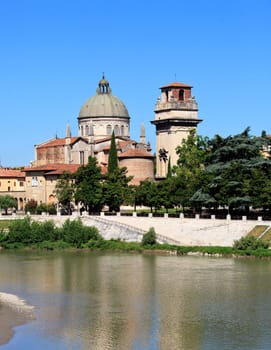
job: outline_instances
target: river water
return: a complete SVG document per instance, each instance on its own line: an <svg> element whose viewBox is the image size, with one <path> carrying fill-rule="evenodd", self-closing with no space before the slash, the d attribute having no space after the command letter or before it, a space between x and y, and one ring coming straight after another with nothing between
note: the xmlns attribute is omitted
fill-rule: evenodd
<svg viewBox="0 0 271 350"><path fill-rule="evenodd" d="M15 328L15 334L7 344L0 346L0 349L41 350L71 349L118 350L154 350L158 349L203 350L231 349L238 350L266 350L271 348L271 262L251 259L161 256L154 255L94 253L90 252L10 252L0 251L0 292L15 294L34 307L35 320Z"/></svg>

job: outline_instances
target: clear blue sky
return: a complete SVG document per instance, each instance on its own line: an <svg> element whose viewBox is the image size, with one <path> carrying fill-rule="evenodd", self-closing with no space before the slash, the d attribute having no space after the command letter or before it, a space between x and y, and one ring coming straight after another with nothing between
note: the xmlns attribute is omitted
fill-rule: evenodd
<svg viewBox="0 0 271 350"><path fill-rule="evenodd" d="M64 137L66 124L70 123L72 135L77 136L77 117L81 106L95 92L103 71L109 81L113 93L125 103L131 117L131 137L137 140L139 136L140 124L145 122L147 137L155 150L155 128L149 122L154 119L154 105L160 93L159 87L175 80L193 85L193 92L199 105L199 117L205 120L198 128L199 134L211 137L217 134L224 136L239 133L249 126L253 135L259 135L263 129L271 133L270 113L271 85L271 0L170 0L107 0L102 1L80 0L0 0L0 41L1 45L0 64L0 161L2 166L28 165L34 158L34 146L55 136Z"/></svg>

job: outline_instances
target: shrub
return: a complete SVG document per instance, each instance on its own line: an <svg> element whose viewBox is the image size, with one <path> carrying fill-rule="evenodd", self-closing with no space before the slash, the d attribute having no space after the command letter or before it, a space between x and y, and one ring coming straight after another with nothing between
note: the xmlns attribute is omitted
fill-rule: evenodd
<svg viewBox="0 0 271 350"><path fill-rule="evenodd" d="M36 201L33 199L32 199L28 201L25 206L25 210L26 214L28 212L31 214L35 214L37 209L37 201Z"/></svg>
<svg viewBox="0 0 271 350"><path fill-rule="evenodd" d="M71 221L69 218L68 220L66 220L62 227L64 241L74 246L78 247L82 247L82 245L86 243L90 240L98 240L100 237L98 230L96 227L89 227L83 226L83 225L80 219L75 220Z"/></svg>
<svg viewBox="0 0 271 350"><path fill-rule="evenodd" d="M245 236L247 237L242 237L238 240L234 241L233 248L239 250L249 250L266 249L269 247L268 243L256 238L253 236Z"/></svg>
<svg viewBox="0 0 271 350"><path fill-rule="evenodd" d="M148 231L148 232L143 235L142 241L142 245L144 246L151 245L155 245L156 243L156 233L154 228L152 226Z"/></svg>
<svg viewBox="0 0 271 350"><path fill-rule="evenodd" d="M25 244L27 243L31 243L32 239L31 238L31 225L30 218L23 218L25 219L21 219L12 221L9 227L9 232L7 236L7 242L10 243L20 242Z"/></svg>

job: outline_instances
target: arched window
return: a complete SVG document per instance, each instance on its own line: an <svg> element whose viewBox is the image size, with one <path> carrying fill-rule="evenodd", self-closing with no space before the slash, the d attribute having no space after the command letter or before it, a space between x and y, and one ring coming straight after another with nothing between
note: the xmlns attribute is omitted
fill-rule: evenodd
<svg viewBox="0 0 271 350"><path fill-rule="evenodd" d="M118 125L115 125L114 128L114 132L116 136L120 134L120 130Z"/></svg>
<svg viewBox="0 0 271 350"><path fill-rule="evenodd" d="M121 136L124 136L124 125L121 125Z"/></svg>
<svg viewBox="0 0 271 350"><path fill-rule="evenodd" d="M179 90L179 101L184 101L184 90Z"/></svg>
<svg viewBox="0 0 271 350"><path fill-rule="evenodd" d="M107 125L106 128L106 134L111 136L112 132L112 126L111 125Z"/></svg>
<svg viewBox="0 0 271 350"><path fill-rule="evenodd" d="M85 135L88 136L89 134L89 128L87 124L85 127Z"/></svg>

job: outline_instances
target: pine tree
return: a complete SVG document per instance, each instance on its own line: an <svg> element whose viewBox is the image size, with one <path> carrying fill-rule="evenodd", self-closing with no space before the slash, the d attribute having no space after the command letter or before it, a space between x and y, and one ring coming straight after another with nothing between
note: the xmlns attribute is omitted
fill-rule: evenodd
<svg viewBox="0 0 271 350"><path fill-rule="evenodd" d="M114 130L112 134L111 142L108 159L108 174L112 174L118 167L118 163L117 152L116 144Z"/></svg>

